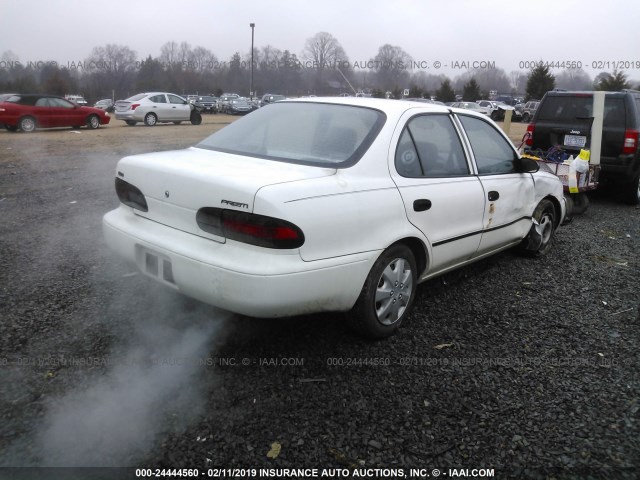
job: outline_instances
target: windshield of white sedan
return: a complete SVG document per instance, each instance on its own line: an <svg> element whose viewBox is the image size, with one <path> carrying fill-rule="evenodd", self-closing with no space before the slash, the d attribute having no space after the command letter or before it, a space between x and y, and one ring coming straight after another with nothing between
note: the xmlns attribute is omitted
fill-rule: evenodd
<svg viewBox="0 0 640 480"><path fill-rule="evenodd" d="M233 123L204 140L197 147L236 154L252 156L288 162L322 166L345 167L354 164L363 154L373 141L384 123L386 117L382 112L373 109L343 105L306 102L279 102L262 108Z"/></svg>

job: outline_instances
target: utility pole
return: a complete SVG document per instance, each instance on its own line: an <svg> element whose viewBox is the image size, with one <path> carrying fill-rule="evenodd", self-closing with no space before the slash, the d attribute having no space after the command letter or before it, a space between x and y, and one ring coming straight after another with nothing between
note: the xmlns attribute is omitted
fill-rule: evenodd
<svg viewBox="0 0 640 480"><path fill-rule="evenodd" d="M251 33L251 69L250 92L250 100L253 100L253 95L254 67L254 33L255 23L250 23Z"/></svg>

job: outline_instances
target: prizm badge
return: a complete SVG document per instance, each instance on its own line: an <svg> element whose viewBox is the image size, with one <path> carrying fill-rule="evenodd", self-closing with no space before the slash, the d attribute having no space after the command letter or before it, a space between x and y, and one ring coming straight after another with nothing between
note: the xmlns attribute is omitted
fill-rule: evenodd
<svg viewBox="0 0 640 480"><path fill-rule="evenodd" d="M223 199L222 201L221 199L221 204L225 204L230 206L242 208L247 208L248 210L248 204L244 203L237 202Z"/></svg>
<svg viewBox="0 0 640 480"><path fill-rule="evenodd" d="M580 134L581 132L576 130L572 130L571 129L570 134Z"/></svg>

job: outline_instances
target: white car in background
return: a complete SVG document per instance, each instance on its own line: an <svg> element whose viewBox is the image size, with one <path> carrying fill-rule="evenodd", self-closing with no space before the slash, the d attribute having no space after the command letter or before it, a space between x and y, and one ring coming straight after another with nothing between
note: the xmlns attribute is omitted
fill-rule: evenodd
<svg viewBox="0 0 640 480"><path fill-rule="evenodd" d="M149 92L135 95L125 100L118 100L115 104L115 113L116 119L125 121L128 125L133 126L139 122L143 122L148 126L154 126L158 123L165 123L172 122L175 124L179 124L184 121L188 121L196 125L201 123L202 119L201 115L195 110L194 106L182 97L175 94L162 92Z"/></svg>
<svg viewBox="0 0 640 480"><path fill-rule="evenodd" d="M491 112L491 108L481 106L475 102L470 102L463 101L459 102L454 102L451 106L455 108L459 108L469 110L480 113L485 115L490 116Z"/></svg>
<svg viewBox="0 0 640 480"><path fill-rule="evenodd" d="M80 106L88 106L88 103L86 99L80 95L72 95L68 94L64 96L65 99L70 101Z"/></svg>
<svg viewBox="0 0 640 480"><path fill-rule="evenodd" d="M513 246L534 257L546 253L567 211L559 178L539 169L536 161L519 157L508 137L486 116L465 110L414 102L352 97L283 100L237 120L189 149L131 156L120 159L116 169L115 188L122 205L105 215L103 222L106 244L149 276L168 287L223 309L255 317L279 317L326 311L349 311L348 321L359 333L376 338L391 336L409 315L418 283Z"/></svg>
<svg viewBox="0 0 640 480"><path fill-rule="evenodd" d="M515 120L517 115L518 119L519 117L515 108L502 102L493 101L487 100L479 100L476 102L479 106L488 108L490 111L489 115L492 119L496 121L500 121L504 120L507 111L511 111L513 120Z"/></svg>

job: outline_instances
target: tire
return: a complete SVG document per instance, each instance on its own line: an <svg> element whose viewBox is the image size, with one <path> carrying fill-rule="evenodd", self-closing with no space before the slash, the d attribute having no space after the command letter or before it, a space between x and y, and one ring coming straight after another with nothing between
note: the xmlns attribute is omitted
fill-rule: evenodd
<svg viewBox="0 0 640 480"><path fill-rule="evenodd" d="M144 118L144 122L146 126L154 126L156 125L158 121L157 116L153 113L147 113Z"/></svg>
<svg viewBox="0 0 640 480"><path fill-rule="evenodd" d="M176 125L179 125L183 122L179 121L174 121L173 123Z"/></svg>
<svg viewBox="0 0 640 480"><path fill-rule="evenodd" d="M586 193L582 192L583 193L571 194L571 197L573 201L573 205L572 214L575 215L580 215L584 213L588 208L590 203L588 197Z"/></svg>
<svg viewBox="0 0 640 480"><path fill-rule="evenodd" d="M640 176L638 176L628 184L625 186L623 194L623 201L630 205L640 205Z"/></svg>
<svg viewBox="0 0 640 480"><path fill-rule="evenodd" d="M138 123L136 122L137 121L127 120L125 121L128 126L134 126Z"/></svg>
<svg viewBox="0 0 640 480"><path fill-rule="evenodd" d="M99 128L100 124L100 120L98 116L94 114L88 116L86 122L87 127L90 129L95 129Z"/></svg>
<svg viewBox="0 0 640 480"><path fill-rule="evenodd" d="M361 335L371 338L385 338L394 334L408 315L413 305L415 297L417 284L417 266L414 254L406 245L396 244L384 251L376 261L366 279L359 297L349 315L348 321L351 328Z"/></svg>
<svg viewBox="0 0 640 480"><path fill-rule="evenodd" d="M200 125L202 122L202 117L200 113L196 111L192 111L190 119L192 125Z"/></svg>
<svg viewBox="0 0 640 480"><path fill-rule="evenodd" d="M551 248L557 222L557 216L555 208L551 200L543 199L536 208L532 216L535 221L529 232L520 245L521 252L528 256L537 257L545 255Z"/></svg>
<svg viewBox="0 0 640 480"><path fill-rule="evenodd" d="M522 122L524 122L528 123L530 119L530 117L529 113L523 113L522 118Z"/></svg>
<svg viewBox="0 0 640 480"><path fill-rule="evenodd" d="M18 130L18 128L17 126L7 125L5 124L4 126L6 130L11 131L9 132L14 132Z"/></svg>
<svg viewBox="0 0 640 480"><path fill-rule="evenodd" d="M565 217L564 222L563 224L567 224L571 222L573 219L574 206L574 202L573 198L571 194L564 193L564 195L566 206L566 213Z"/></svg>
<svg viewBox="0 0 640 480"><path fill-rule="evenodd" d="M36 121L33 117L27 116L22 118L19 121L19 127L23 132L28 133L35 131L36 127Z"/></svg>

